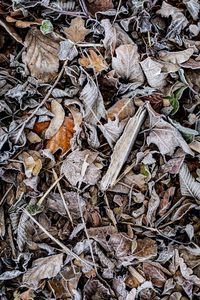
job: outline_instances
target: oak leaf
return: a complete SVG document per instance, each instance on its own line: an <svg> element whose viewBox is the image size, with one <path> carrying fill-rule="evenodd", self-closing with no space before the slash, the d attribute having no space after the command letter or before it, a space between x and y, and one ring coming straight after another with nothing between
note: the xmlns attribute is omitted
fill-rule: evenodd
<svg viewBox="0 0 200 300"><path fill-rule="evenodd" d="M97 54L94 50L90 49L88 50L89 54L86 56L81 56L83 57L79 59L79 63L83 66L87 68L94 68L96 72L100 72L108 68L107 64L106 63L101 55L97 55Z"/></svg>
<svg viewBox="0 0 200 300"><path fill-rule="evenodd" d="M57 133L49 140L47 141L46 148L49 149L50 152L54 154L54 153L59 150L63 151L61 153L63 154L69 150L71 146L70 143L74 133L74 123L72 119L68 117L65 117L64 121Z"/></svg>
<svg viewBox="0 0 200 300"><path fill-rule="evenodd" d="M73 19L72 20L70 26L71 27L65 28L63 29L65 34L67 38L76 43L84 41L85 37L89 32L89 30L85 28L85 22L81 17L77 17Z"/></svg>
<svg viewBox="0 0 200 300"><path fill-rule="evenodd" d="M59 65L58 50L59 52L59 43L54 40L50 35L43 35L40 30L35 28L29 30L26 36L24 43L26 47L26 52L23 53L22 58L23 61L28 67L32 76L37 78L40 81L45 82L49 82L54 79L58 71Z"/></svg>

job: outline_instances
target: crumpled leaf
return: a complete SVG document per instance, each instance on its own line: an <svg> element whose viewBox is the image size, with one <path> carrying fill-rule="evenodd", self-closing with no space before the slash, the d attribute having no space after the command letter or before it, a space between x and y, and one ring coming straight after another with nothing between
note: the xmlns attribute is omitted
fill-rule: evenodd
<svg viewBox="0 0 200 300"><path fill-rule="evenodd" d="M112 67L122 79L128 80L130 82L139 82L141 85L144 81L144 78L143 73L141 67L139 63L139 59L138 48L136 44L127 44L119 46L115 51L117 56L112 58Z"/></svg>
<svg viewBox="0 0 200 300"><path fill-rule="evenodd" d="M165 86L167 82L166 81L167 74L162 72L162 68L163 66L162 64L158 62L153 60L153 59L149 57L140 63L141 65L148 82L148 83L151 87L156 88L162 90L164 86Z"/></svg>
<svg viewBox="0 0 200 300"><path fill-rule="evenodd" d="M73 120L69 117L65 117L63 123L55 135L47 141L46 148L47 150L48 148L50 152L54 154L56 151L61 150L62 155L63 154L67 152L71 147L71 146L70 142L73 137L74 133L74 124Z"/></svg>
<svg viewBox="0 0 200 300"><path fill-rule="evenodd" d="M89 150L82 150L84 151L75 150L67 156L67 157L63 162L61 169L61 171L65 176L72 186L77 186L75 185L79 182L83 182L87 184L94 185L96 184L99 178L100 178L102 165L97 163L98 152L93 152ZM86 168L86 170L84 174L82 174L83 172L82 168Z"/></svg>
<svg viewBox="0 0 200 300"><path fill-rule="evenodd" d="M64 120L65 114L64 110L61 104L57 101L53 99L51 102L51 111L54 115L54 117L51 121L48 128L47 129L45 133L45 137L46 139L50 139L57 133L61 126Z"/></svg>
<svg viewBox="0 0 200 300"><path fill-rule="evenodd" d="M14 270L12 271L8 271L4 272L1 274L0 275L0 279L1 281L6 280L10 280L16 278L22 274L23 274L23 272L18 270Z"/></svg>
<svg viewBox="0 0 200 300"><path fill-rule="evenodd" d="M79 59L79 63L83 66L87 68L95 68L93 69L97 72L100 72L107 69L108 67L106 63L101 55L97 55L97 54L93 49L89 49L88 52L90 53L86 55L88 56L81 56L83 57Z"/></svg>
<svg viewBox="0 0 200 300"><path fill-rule="evenodd" d="M4 27L5 30L18 42L22 44L23 44L22 38L21 38L15 30L12 25L11 25L7 22L1 18L0 21L0 26Z"/></svg>
<svg viewBox="0 0 200 300"><path fill-rule="evenodd" d="M163 117L155 112L148 103L147 107L150 118L150 126L151 130L149 135L147 138L147 142L150 146L151 143L156 144L159 149L159 150L163 155L167 154L171 155L173 154L176 147L181 147L184 151L186 153L193 155L193 154L188 145L185 141L182 136L176 128L166 121L165 121Z"/></svg>
<svg viewBox="0 0 200 300"><path fill-rule="evenodd" d="M60 43L58 56L60 60L68 60L70 61L74 59L78 54L78 52L75 45L74 44L74 43L69 40L64 40L66 41L61 41Z"/></svg>
<svg viewBox="0 0 200 300"><path fill-rule="evenodd" d="M104 136L108 142L111 148L112 148L114 144L117 140L121 134L123 130L126 123L122 121L120 123L118 119L113 120L113 121L109 119L107 123L99 127L101 130Z"/></svg>
<svg viewBox="0 0 200 300"><path fill-rule="evenodd" d="M71 20L71 22L70 27L66 28L65 26L63 29L63 30L67 38L71 40L71 41L75 43L82 42L85 40L85 36L91 31L85 28L85 22L81 17L77 17Z"/></svg>
<svg viewBox="0 0 200 300"><path fill-rule="evenodd" d="M19 155L19 159L23 161L25 169L25 174L27 178L30 178L32 176L37 176L41 170L42 166L42 162L40 154L36 151L32 150L28 151L29 152L24 151Z"/></svg>
<svg viewBox="0 0 200 300"><path fill-rule="evenodd" d="M110 299L110 293L109 289L104 286L98 279L90 279L85 285L84 287L83 300L99 299L103 300L107 300L109 296Z"/></svg>
<svg viewBox="0 0 200 300"><path fill-rule="evenodd" d="M194 20L198 20L199 16L200 8L200 4L198 0L183 0L183 2L186 6L189 12L193 19Z"/></svg>
<svg viewBox="0 0 200 300"><path fill-rule="evenodd" d="M92 78L88 76L87 79L87 83L83 89L80 94L80 98L83 102L85 107L85 111L84 120L89 123L95 125L100 119L100 118L105 116L105 109L103 99L101 94L98 88Z"/></svg>
<svg viewBox="0 0 200 300"><path fill-rule="evenodd" d="M198 200L200 200L200 183L194 179L190 173L188 168L186 164L183 164L180 170L179 175L180 184L181 190L181 194L184 196L189 196L193 197Z"/></svg>
<svg viewBox="0 0 200 300"><path fill-rule="evenodd" d="M26 272L23 276L23 282L26 286L31 287L37 290L40 280L47 278L51 278L56 276L60 271L63 263L63 253L55 255L37 259L33 261L32 267L26 271Z"/></svg>
<svg viewBox="0 0 200 300"><path fill-rule="evenodd" d="M59 61L58 54L59 44L50 36L44 36L39 29L34 28L29 30L26 36L24 43L26 47L26 52L23 53L22 58L23 61L28 67L32 76L37 78L40 82L49 82L54 79L58 71L59 65Z"/></svg>
<svg viewBox="0 0 200 300"><path fill-rule="evenodd" d="M167 278L166 277L164 273L160 269L155 266L149 261L150 262L144 262L143 265L143 270L147 278L147 280L150 280L153 284L154 285L161 288L162 287L163 287L165 283Z"/></svg>

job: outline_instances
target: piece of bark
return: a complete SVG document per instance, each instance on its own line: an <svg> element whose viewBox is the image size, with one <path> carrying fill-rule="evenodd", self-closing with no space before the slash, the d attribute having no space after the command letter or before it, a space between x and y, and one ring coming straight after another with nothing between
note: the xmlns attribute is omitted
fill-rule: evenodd
<svg viewBox="0 0 200 300"><path fill-rule="evenodd" d="M126 126L122 135L117 142L114 148L110 164L106 173L103 177L100 183L100 187L103 192L114 185L119 174L130 153L131 150L138 134L142 124L144 121L146 113L146 109L145 105L141 107L140 107L136 113L129 121Z"/></svg>

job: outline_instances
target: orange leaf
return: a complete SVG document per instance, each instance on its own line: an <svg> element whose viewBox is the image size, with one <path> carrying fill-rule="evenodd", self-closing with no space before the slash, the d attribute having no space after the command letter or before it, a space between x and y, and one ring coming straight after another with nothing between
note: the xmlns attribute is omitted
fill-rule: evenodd
<svg viewBox="0 0 200 300"><path fill-rule="evenodd" d="M65 117L64 121L57 133L50 139L47 141L46 148L49 149L50 152L54 154L56 151L60 149L62 154L66 153L70 148L71 147L70 142L73 136L74 132L74 122L71 118L67 117Z"/></svg>
<svg viewBox="0 0 200 300"><path fill-rule="evenodd" d="M89 49L89 53L88 56L83 56L83 57L79 59L79 63L83 66L87 68L93 67L94 68L96 72L100 72L106 69L107 69L107 65L104 61L102 56L98 55L97 55L95 51L91 49Z"/></svg>
<svg viewBox="0 0 200 300"><path fill-rule="evenodd" d="M45 129L47 129L49 125L50 121L47 121L43 122L36 122L34 125L33 131L39 135L41 135Z"/></svg>

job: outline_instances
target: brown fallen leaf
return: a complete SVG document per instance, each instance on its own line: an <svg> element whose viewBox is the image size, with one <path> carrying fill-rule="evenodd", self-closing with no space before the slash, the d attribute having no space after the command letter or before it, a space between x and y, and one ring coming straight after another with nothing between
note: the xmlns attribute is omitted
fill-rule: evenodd
<svg viewBox="0 0 200 300"><path fill-rule="evenodd" d="M18 42L22 44L23 44L22 38L21 38L12 26L12 25L7 22L2 18L0 18L0 26L4 27L5 30Z"/></svg>
<svg viewBox="0 0 200 300"><path fill-rule="evenodd" d="M45 129L47 129L49 125L50 121L47 121L43 122L36 122L34 125L33 130L36 134L41 135Z"/></svg>
<svg viewBox="0 0 200 300"><path fill-rule="evenodd" d="M92 15L95 15L95 13L109 10L110 9L114 8L113 3L113 1L111 0L95 0L91 1L87 1L91 3L87 3L87 7L89 11Z"/></svg>
<svg viewBox="0 0 200 300"><path fill-rule="evenodd" d="M118 100L113 106L108 109L106 114L108 119L114 120L117 117L119 120L120 121L129 117L131 117L133 116L135 112L135 108L132 100L127 98L123 98L119 100Z"/></svg>
<svg viewBox="0 0 200 300"><path fill-rule="evenodd" d="M143 270L148 280L152 281L153 285L154 285L161 288L162 287L163 287L165 283L167 278L166 277L162 271L158 268L154 266L151 262L144 262L143 265Z"/></svg>
<svg viewBox="0 0 200 300"><path fill-rule="evenodd" d="M107 69L108 67L106 63L101 55L97 55L97 54L93 49L89 49L88 52L90 53L86 55L88 56L81 56L83 57L79 59L79 63L83 66L87 68L95 68L93 69L97 72L100 72Z"/></svg>
<svg viewBox="0 0 200 300"><path fill-rule="evenodd" d="M6 21L9 23L15 23L15 26L19 28L27 28L32 26L33 25L41 25L42 21L40 19L37 23L37 21L33 22L35 21L28 21L18 20L10 16L6 16Z"/></svg>
<svg viewBox="0 0 200 300"><path fill-rule="evenodd" d="M48 128L47 129L45 133L45 139L49 139L53 137L58 131L63 123L65 117L65 113L63 108L61 104L57 101L53 99L51 102L51 110L54 115L54 116L50 123Z"/></svg>
<svg viewBox="0 0 200 300"><path fill-rule="evenodd" d="M32 76L37 78L40 82L49 82L54 79L58 71L59 65L58 50L59 52L59 43L54 40L50 35L44 35L36 28L34 28L29 30L26 36L24 43L26 47L26 52L23 53L22 58L23 61L28 67Z"/></svg>
<svg viewBox="0 0 200 300"><path fill-rule="evenodd" d="M68 117L65 117L63 124L61 126L58 131L52 138L48 140L46 145L46 149L49 149L50 152L54 154L56 151L61 150L62 155L63 154L67 152L70 148L71 147L70 142L73 136L74 132L74 123L72 119Z"/></svg>
<svg viewBox="0 0 200 300"><path fill-rule="evenodd" d="M139 239L136 241L137 243L136 249L134 250L133 255L136 258L140 261L142 261L155 257L157 254L157 245L155 241L149 238L145 238L143 239Z"/></svg>
<svg viewBox="0 0 200 300"><path fill-rule="evenodd" d="M77 17L73 19L72 20L70 26L71 27L66 28L66 26L63 30L67 38L71 40L71 41L76 43L81 42L82 42L85 40L85 36L91 31L85 28L85 22L81 17Z"/></svg>

